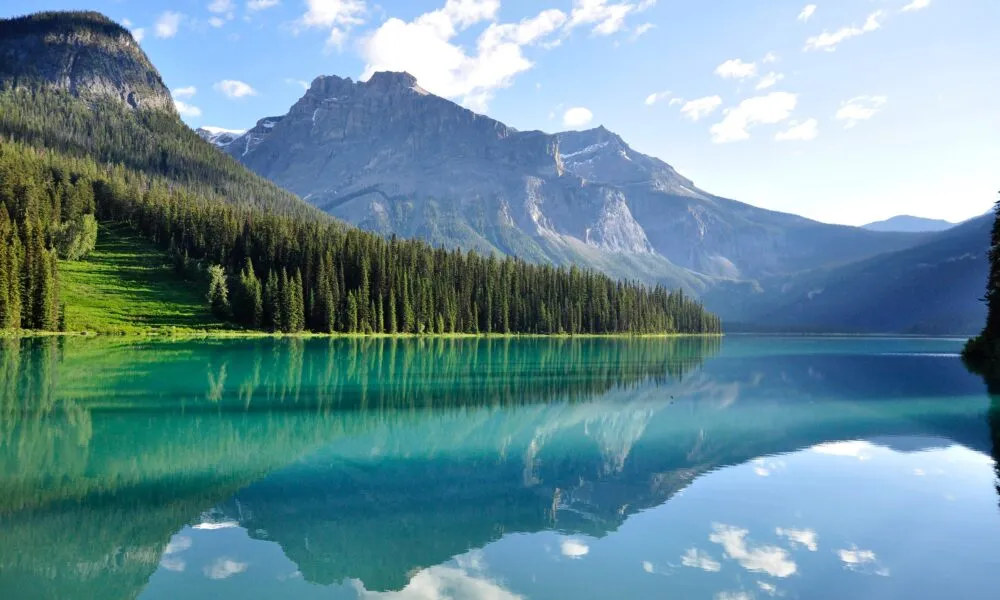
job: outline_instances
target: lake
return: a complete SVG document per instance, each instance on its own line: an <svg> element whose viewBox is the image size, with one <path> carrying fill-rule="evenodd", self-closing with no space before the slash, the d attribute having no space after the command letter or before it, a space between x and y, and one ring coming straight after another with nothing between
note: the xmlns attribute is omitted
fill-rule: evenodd
<svg viewBox="0 0 1000 600"><path fill-rule="evenodd" d="M864 599L996 598L1000 592L1000 500L995 459L1000 452L1000 405L959 361L962 340L729 336L723 339L279 339L129 342L111 339L0 339L0 599L205 599L361 598L407 600L478 599Z"/></svg>

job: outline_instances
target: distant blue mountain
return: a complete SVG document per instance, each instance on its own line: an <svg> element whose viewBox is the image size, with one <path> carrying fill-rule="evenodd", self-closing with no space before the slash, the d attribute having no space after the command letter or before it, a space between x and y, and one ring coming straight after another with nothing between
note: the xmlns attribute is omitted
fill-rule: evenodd
<svg viewBox="0 0 1000 600"><path fill-rule="evenodd" d="M907 215L898 215L882 221L874 222L861 227L871 231L894 232L935 232L947 230L955 226L955 224L944 220L931 219Z"/></svg>

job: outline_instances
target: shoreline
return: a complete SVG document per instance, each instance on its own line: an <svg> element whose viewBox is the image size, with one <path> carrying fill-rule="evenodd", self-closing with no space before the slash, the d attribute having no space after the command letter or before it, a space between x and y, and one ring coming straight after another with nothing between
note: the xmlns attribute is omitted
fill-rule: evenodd
<svg viewBox="0 0 1000 600"><path fill-rule="evenodd" d="M219 331L177 331L143 330L120 332L104 332L84 331L68 332L25 330L0 330L0 339L59 337L74 338L146 339L227 339L284 338L307 339L372 339L574 339L593 338L644 339L698 337L724 337L725 333L610 333L606 334L592 333L571 334L567 333L548 334L526 333L426 333L417 334L397 333L319 333L311 332L289 333L229 330Z"/></svg>

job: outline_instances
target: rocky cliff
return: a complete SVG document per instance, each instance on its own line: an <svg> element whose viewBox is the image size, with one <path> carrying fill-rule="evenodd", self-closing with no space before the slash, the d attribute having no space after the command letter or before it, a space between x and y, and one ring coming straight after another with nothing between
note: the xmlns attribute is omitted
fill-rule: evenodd
<svg viewBox="0 0 1000 600"><path fill-rule="evenodd" d="M820 224L800 217L764 210L706 193L663 161L635 151L619 136L604 128L555 134L519 131L425 91L410 74L381 72L364 83L333 76L319 77L283 119L267 118L225 149L247 166L339 218L377 232L423 238L437 244L520 256L528 260L596 267L616 276L647 279L702 292L722 280L747 281L861 259L918 243L919 237Z"/></svg>
<svg viewBox="0 0 1000 600"><path fill-rule="evenodd" d="M170 93L157 72L128 30L97 12L45 12L17 18L0 20L0 89L41 87L66 91L89 101L115 101L134 108L164 110L176 115Z"/></svg>

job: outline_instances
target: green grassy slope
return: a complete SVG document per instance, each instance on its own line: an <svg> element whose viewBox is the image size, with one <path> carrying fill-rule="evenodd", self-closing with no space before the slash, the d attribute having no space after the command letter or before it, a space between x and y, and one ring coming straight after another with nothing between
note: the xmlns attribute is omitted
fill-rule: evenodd
<svg viewBox="0 0 1000 600"><path fill-rule="evenodd" d="M60 263L61 297L66 306L66 331L88 331L104 333L124 333L153 329L157 330L202 331L225 329L227 325L214 317L210 312L201 286L178 277L167 262L166 255L124 226L113 224L101 224L96 250L80 261L64 261Z"/></svg>

